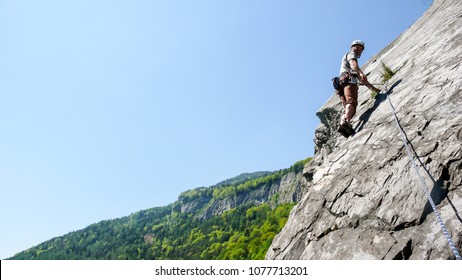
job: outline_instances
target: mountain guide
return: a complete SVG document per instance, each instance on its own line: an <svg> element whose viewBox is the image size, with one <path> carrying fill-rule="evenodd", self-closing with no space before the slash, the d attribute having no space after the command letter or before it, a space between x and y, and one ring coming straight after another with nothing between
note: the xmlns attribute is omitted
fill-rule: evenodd
<svg viewBox="0 0 462 280"><path fill-rule="evenodd" d="M337 91L344 107L344 113L341 119L338 131L345 137L348 137L356 133L352 126L351 121L356 112L358 95L358 84L365 85L374 92L379 92L381 91L368 82L366 75L362 72L358 64L358 60L365 48L364 42L360 40L354 40L350 46L350 51L343 56L340 68L340 76L333 79L334 83L334 87Z"/></svg>

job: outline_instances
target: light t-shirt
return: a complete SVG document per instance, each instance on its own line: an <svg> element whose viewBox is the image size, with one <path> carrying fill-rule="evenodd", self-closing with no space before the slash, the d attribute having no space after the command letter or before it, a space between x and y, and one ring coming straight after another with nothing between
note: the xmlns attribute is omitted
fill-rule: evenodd
<svg viewBox="0 0 462 280"><path fill-rule="evenodd" d="M357 62L358 56L353 52L349 52L343 56L342 61L340 68L340 77L343 73L347 72L349 73L353 72L353 71L349 62L351 59L355 59Z"/></svg>

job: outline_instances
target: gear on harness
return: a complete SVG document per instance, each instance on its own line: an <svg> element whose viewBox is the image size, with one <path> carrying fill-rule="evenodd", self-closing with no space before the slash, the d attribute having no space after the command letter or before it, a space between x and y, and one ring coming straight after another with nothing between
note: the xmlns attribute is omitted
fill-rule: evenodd
<svg viewBox="0 0 462 280"><path fill-rule="evenodd" d="M359 80L357 73L351 73L345 72L339 77L334 77L331 79L333 84L334 89L340 93L338 94L343 94L341 93L340 92L342 88L342 87L349 83L351 84L355 84L362 85Z"/></svg>

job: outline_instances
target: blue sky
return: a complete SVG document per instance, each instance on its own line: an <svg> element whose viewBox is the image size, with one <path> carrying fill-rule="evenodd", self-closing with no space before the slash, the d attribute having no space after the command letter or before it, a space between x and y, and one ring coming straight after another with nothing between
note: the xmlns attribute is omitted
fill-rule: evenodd
<svg viewBox="0 0 462 280"><path fill-rule="evenodd" d="M332 94L330 79L337 74L341 57L355 38L365 40L366 46L360 65L387 45L419 18L430 5L429 0L347 1L197 0L193 1L117 0L42 1L0 0L0 168L1 210L0 258L6 258L50 238L83 228L98 221L125 216L136 211L172 203L184 190L211 185L244 172L281 169L314 154L313 136L319 121L314 114Z"/></svg>

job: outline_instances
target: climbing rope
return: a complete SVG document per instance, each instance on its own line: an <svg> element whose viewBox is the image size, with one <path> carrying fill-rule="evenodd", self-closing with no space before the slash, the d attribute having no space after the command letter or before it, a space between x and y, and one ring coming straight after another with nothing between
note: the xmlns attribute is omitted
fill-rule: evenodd
<svg viewBox="0 0 462 280"><path fill-rule="evenodd" d="M441 227L444 235L452 251L455 256L456 260L462 260L461 256L452 240L451 236L446 227L443 221L431 196L428 188L424 180L420 174L415 160L408 146L406 139L405 134L401 126L400 126L398 118L395 109L390 100L387 93L385 93L387 99L389 104L401 136L401 137L406 149L408 157L413 164L414 169L420 181L422 187L431 205L436 216L437 220Z"/></svg>

